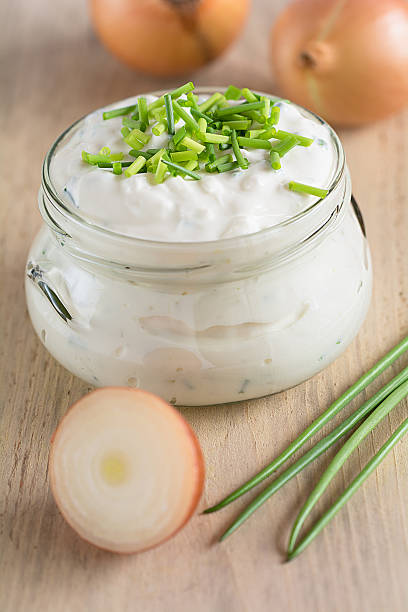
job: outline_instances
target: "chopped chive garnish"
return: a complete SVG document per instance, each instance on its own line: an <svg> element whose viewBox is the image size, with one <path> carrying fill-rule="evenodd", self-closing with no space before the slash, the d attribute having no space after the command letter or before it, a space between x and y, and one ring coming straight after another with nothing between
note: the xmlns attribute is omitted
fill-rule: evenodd
<svg viewBox="0 0 408 612"><path fill-rule="evenodd" d="M166 94L164 97L166 114L167 122L167 130L169 134L174 135L175 133L175 129L173 109L172 99L170 94Z"/></svg>
<svg viewBox="0 0 408 612"><path fill-rule="evenodd" d="M210 163L216 160L215 150L215 146L213 143L209 143L206 145L206 149L208 153L208 159Z"/></svg>
<svg viewBox="0 0 408 612"><path fill-rule="evenodd" d="M120 152L116 153L111 153L109 157L112 162L116 161L120 161L123 159L124 155L124 153L123 152Z"/></svg>
<svg viewBox="0 0 408 612"><path fill-rule="evenodd" d="M162 161L167 165L173 168L179 172L187 175L195 180L200 180L200 175L192 171L191 171L184 167L178 164L163 159Z"/></svg>
<svg viewBox="0 0 408 612"><path fill-rule="evenodd" d="M196 160L189 160L185 165L185 167L186 169L191 171L196 169L198 166L198 161Z"/></svg>
<svg viewBox="0 0 408 612"><path fill-rule="evenodd" d="M203 118L200 117L198 120L199 132L204 133L206 132L207 128L207 121Z"/></svg>
<svg viewBox="0 0 408 612"><path fill-rule="evenodd" d="M146 98L144 97L139 97L138 100L138 104L139 118L144 129L149 125L149 121L148 114Z"/></svg>
<svg viewBox="0 0 408 612"><path fill-rule="evenodd" d="M276 170L280 169L281 167L280 154L275 151L271 151L270 154L270 162L273 169Z"/></svg>
<svg viewBox="0 0 408 612"><path fill-rule="evenodd" d="M140 156L125 170L125 174L128 178L138 173L143 167L146 163L146 159L142 156Z"/></svg>
<svg viewBox="0 0 408 612"><path fill-rule="evenodd" d="M185 126L182 126L182 127L178 129L172 139L172 140L176 146L178 144L183 140L183 138L187 136L187 131Z"/></svg>
<svg viewBox="0 0 408 612"><path fill-rule="evenodd" d="M267 130L261 132L257 137L261 139L265 139L268 140L271 138L275 138L276 136L276 129L273 127L272 127Z"/></svg>
<svg viewBox="0 0 408 612"><path fill-rule="evenodd" d="M258 101L257 97L253 94L253 92L247 88L243 88L242 90L242 94L245 99L249 102L256 102Z"/></svg>
<svg viewBox="0 0 408 612"><path fill-rule="evenodd" d="M156 184L159 184L163 182L167 171L167 166L163 163L162 159L165 152L163 149L163 153L161 153L156 169L155 176L155 180Z"/></svg>
<svg viewBox="0 0 408 612"><path fill-rule="evenodd" d="M109 111L107 111L103 112L103 119L105 120L113 118L120 116L129 114L135 110L136 109L136 105L130 105L132 106L123 107Z"/></svg>
<svg viewBox="0 0 408 612"><path fill-rule="evenodd" d="M108 155L100 154L95 154L87 153L86 151L82 151L82 160L91 165L96 165L100 162L110 162L110 158Z"/></svg>
<svg viewBox="0 0 408 612"><path fill-rule="evenodd" d="M260 134L264 133L266 131L262 128L258 129L248 130L246 134L245 133L245 137L252 138L258 138Z"/></svg>
<svg viewBox="0 0 408 612"><path fill-rule="evenodd" d="M125 138L130 134L131 130L127 127L122 127L121 129L121 133L123 137L124 138Z"/></svg>
<svg viewBox="0 0 408 612"><path fill-rule="evenodd" d="M113 162L112 166L113 170L113 174L117 175L121 175L122 173L122 163L119 161L115 161L117 162Z"/></svg>
<svg viewBox="0 0 408 612"><path fill-rule="evenodd" d="M242 93L241 89L238 88L233 85L230 85L227 89L224 95L227 100L237 100L241 98L242 97Z"/></svg>
<svg viewBox="0 0 408 612"><path fill-rule="evenodd" d="M150 136L146 134L135 127L124 139L127 144L133 148L137 148L138 144L141 143L143 147L149 142Z"/></svg>
<svg viewBox="0 0 408 612"><path fill-rule="evenodd" d="M238 144L243 147L247 148L264 149L271 149L271 143L267 140L254 138L238 137Z"/></svg>
<svg viewBox="0 0 408 612"><path fill-rule="evenodd" d="M200 111L192 107L190 111L192 116L197 120L201 118L205 119L208 122L206 123L211 123L212 121L212 117L207 114L203 113Z"/></svg>
<svg viewBox="0 0 408 612"><path fill-rule="evenodd" d="M148 161L148 168L155 172L158 163L165 153L167 151L163 148L157 151Z"/></svg>
<svg viewBox="0 0 408 612"><path fill-rule="evenodd" d="M220 173L231 171L236 169L239 167L237 162L235 161L227 163L218 166L216 170Z"/></svg>
<svg viewBox="0 0 408 612"><path fill-rule="evenodd" d="M281 158L293 148L298 145L298 141L297 136L291 135L282 140L278 141L271 146L272 151L274 151L278 153Z"/></svg>
<svg viewBox="0 0 408 612"><path fill-rule="evenodd" d="M120 164L122 168L123 167L128 167L134 162L130 161L122 162L118 161L120 162L98 162L98 167L101 168L107 169L109 168L113 169L115 168L115 164Z"/></svg>
<svg viewBox="0 0 408 612"><path fill-rule="evenodd" d="M199 112L198 105L198 96L196 96L193 92L189 92L187 95L187 99L190 103L192 109L194 109Z"/></svg>
<svg viewBox="0 0 408 612"><path fill-rule="evenodd" d="M326 197L329 191L330 190L319 188L304 184L293 181L290 181L288 185L289 189L292 191L314 195L322 199Z"/></svg>
<svg viewBox="0 0 408 612"><path fill-rule="evenodd" d="M209 98L198 106L199 111L204 113L210 109L218 103L223 97L223 96L220 92L216 92Z"/></svg>
<svg viewBox="0 0 408 612"><path fill-rule="evenodd" d="M233 158L231 154L226 154L228 155L221 156L212 162L208 164L207 163L206 169L210 171L213 170L217 169L218 166L228 163L233 161Z"/></svg>
<svg viewBox="0 0 408 612"><path fill-rule="evenodd" d="M290 136L295 136L297 139L299 145L302 146L307 147L311 145L313 143L314 139L302 136L289 132L283 130L279 130L275 133L274 137L281 140L286 138Z"/></svg>
<svg viewBox="0 0 408 612"><path fill-rule="evenodd" d="M172 161L177 162L181 162L193 160L197 160L197 153L194 151L186 150L188 151L174 152L170 153L170 157Z"/></svg>
<svg viewBox="0 0 408 612"><path fill-rule="evenodd" d="M261 113L266 121L269 118L270 114L270 103L271 103L270 99L264 96L261 96L261 101L265 102L264 103L264 107Z"/></svg>
<svg viewBox="0 0 408 612"><path fill-rule="evenodd" d="M191 130L196 131L198 131L198 124L194 118L183 108L180 106L176 100L174 100L173 103L173 107L179 116Z"/></svg>
<svg viewBox="0 0 408 612"><path fill-rule="evenodd" d="M134 149L133 149L128 152L130 156L137 157L141 155L145 157L146 159L150 159L159 149L151 149L146 151L142 151Z"/></svg>
<svg viewBox="0 0 408 612"><path fill-rule="evenodd" d="M191 81L182 86L170 92L171 99L175 99L183 95L188 93L194 89L194 85ZM149 112L159 107L164 106L164 95L159 98L151 103L148 107Z"/></svg>
<svg viewBox="0 0 408 612"><path fill-rule="evenodd" d="M238 143L236 132L237 131L233 130L231 138L232 146L233 151L237 162L240 168L245 169L249 168L248 167L248 160L243 156Z"/></svg>
<svg viewBox="0 0 408 612"><path fill-rule="evenodd" d="M278 123L280 116L280 107L278 106L273 106L271 109L271 113L269 119L268 118L268 123L272 125L276 125Z"/></svg>
<svg viewBox="0 0 408 612"><path fill-rule="evenodd" d="M198 142L187 136L185 136L180 142L180 144L182 144L188 148L191 149L197 153L201 153L205 148L205 146Z"/></svg>
<svg viewBox="0 0 408 612"><path fill-rule="evenodd" d="M252 102L244 103L238 105L230 106L217 110L216 116L220 118L237 113L245 113L254 110L263 108L264 104L261 100L256 102Z"/></svg>
<svg viewBox="0 0 408 612"><path fill-rule="evenodd" d="M222 122L222 127L226 126L232 129L239 130L246 130L250 127L251 123L251 120L247 119L242 119L244 120L236 120L226 121Z"/></svg>
<svg viewBox="0 0 408 612"><path fill-rule="evenodd" d="M230 142L230 137L227 135L222 134L218 134L206 132L207 133L199 133L199 137L203 142L217 144L225 144Z"/></svg>
<svg viewBox="0 0 408 612"><path fill-rule="evenodd" d="M159 136L167 130L168 130L168 126L167 121L161 121L163 122L156 123L152 128L152 132L154 135Z"/></svg>

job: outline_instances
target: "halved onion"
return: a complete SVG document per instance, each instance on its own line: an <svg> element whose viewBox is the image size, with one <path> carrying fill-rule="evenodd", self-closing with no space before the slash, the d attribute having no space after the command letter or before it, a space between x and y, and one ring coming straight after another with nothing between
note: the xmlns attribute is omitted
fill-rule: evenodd
<svg viewBox="0 0 408 612"><path fill-rule="evenodd" d="M51 489L58 507L66 520L82 538L99 547L116 553L134 553L156 546L176 533L191 517L201 496L204 480L204 464L200 446L191 428L179 413L159 397L144 391L119 387L111 387L93 391L74 404L61 421L53 436L49 464Z"/></svg>

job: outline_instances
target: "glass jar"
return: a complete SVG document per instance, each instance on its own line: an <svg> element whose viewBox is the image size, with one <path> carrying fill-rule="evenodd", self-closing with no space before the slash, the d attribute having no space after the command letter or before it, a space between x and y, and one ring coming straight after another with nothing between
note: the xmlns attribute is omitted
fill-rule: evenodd
<svg viewBox="0 0 408 612"><path fill-rule="evenodd" d="M26 274L26 292L28 308L33 325L43 344L58 361L74 374L96 386L125 385L149 390L178 405L201 405L237 401L275 393L298 384L320 371L341 354L356 335L366 315L371 295L372 276L370 258L361 215L351 193L351 183L340 141L332 130L331 136L337 155L337 168L327 197L287 221L249 235L198 243L164 243L128 237L98 226L81 216L77 209L70 208L54 187L49 172L50 163L56 151L81 125L81 120L66 131L53 145L45 158L39 204L44 223L29 252ZM323 120L302 109L302 113L318 122ZM214 90L202 89L200 93L210 93Z"/></svg>

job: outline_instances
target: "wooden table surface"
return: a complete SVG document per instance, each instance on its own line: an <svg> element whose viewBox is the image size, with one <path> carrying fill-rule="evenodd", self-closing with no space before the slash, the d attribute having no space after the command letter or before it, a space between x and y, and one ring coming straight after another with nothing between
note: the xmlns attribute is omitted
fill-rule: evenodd
<svg viewBox="0 0 408 612"><path fill-rule="evenodd" d="M47 481L47 460L51 433L70 404L90 388L58 365L37 340L27 315L23 287L25 260L29 246L41 222L36 200L42 158L53 139L72 121L97 107L123 97L176 83L133 73L107 54L92 32L84 3L79 0L1 1L0 126L0 259L1 265L0 308L0 612L124 612L129 611L232 612L333 612L399 612L408 611L408 439L399 443L383 464L308 550L290 565L282 562L291 521L330 457L326 455L286 486L228 541L217 545L216 538L241 506L241 502L211 517L197 515L178 536L155 550L126 558L100 551L81 541L61 517L54 504ZM201 509L260 469L352 382L407 333L408 262L407 251L408 211L408 112L362 129L341 132L352 176L354 192L364 214L373 256L375 284L370 312L357 339L340 359L318 376L292 390L267 398L233 405L182 409L198 435L205 455L207 478ZM218 62L190 76L200 85L233 82L273 92L273 76L267 62L267 42L270 25L284 1L255 0L250 21L240 41ZM353 455L317 509L321 512L407 415L408 403L403 401ZM408 362L403 358L374 385L375 389Z"/></svg>

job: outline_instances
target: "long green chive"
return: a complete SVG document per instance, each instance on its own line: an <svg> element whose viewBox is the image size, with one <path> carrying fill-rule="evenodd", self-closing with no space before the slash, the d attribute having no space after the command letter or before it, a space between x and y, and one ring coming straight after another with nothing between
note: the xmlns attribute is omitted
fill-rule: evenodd
<svg viewBox="0 0 408 612"><path fill-rule="evenodd" d="M225 98L228 100L237 100L241 98L242 97L242 93L241 89L238 88L233 85L230 85L225 92Z"/></svg>
<svg viewBox="0 0 408 612"><path fill-rule="evenodd" d="M187 136L185 136L179 143L194 151L198 153L201 153L205 148L205 146L191 138Z"/></svg>
<svg viewBox="0 0 408 612"><path fill-rule="evenodd" d="M292 191L314 195L322 199L326 197L329 191L327 189L323 189L304 184L293 181L290 181L288 184L289 189Z"/></svg>
<svg viewBox="0 0 408 612"><path fill-rule="evenodd" d="M280 154L275 151L271 151L270 154L270 161L271 165L274 170L279 170L281 167Z"/></svg>
<svg viewBox="0 0 408 612"><path fill-rule="evenodd" d="M220 173L231 171L236 169L239 167L237 162L235 161L227 163L217 166L217 171Z"/></svg>
<svg viewBox="0 0 408 612"><path fill-rule="evenodd" d="M225 539L240 527L256 510L289 481L336 443L350 431L379 405L385 399L404 382L408 380L408 367L381 388L373 397L365 402L351 415L330 433L321 440L281 474L256 497L234 521L220 538ZM264 480L270 474L265 474L264 470L218 504L204 511L204 513L212 513L226 506Z"/></svg>
<svg viewBox="0 0 408 612"><path fill-rule="evenodd" d="M193 160L197 160L197 153L193 151L187 150L188 151L174 152L170 153L170 157L172 161L177 162L181 162Z"/></svg>
<svg viewBox="0 0 408 612"><path fill-rule="evenodd" d="M292 135L293 136L289 136L283 140L279 141L275 143L271 146L272 151L274 151L278 153L281 158L299 143L296 136Z"/></svg>
<svg viewBox="0 0 408 612"><path fill-rule="evenodd" d="M118 164L122 167L128 167L134 162L130 161L125 161L123 162L118 161L114 162L98 162L98 164L97 164L99 168L105 168L105 169L109 168L113 169L118 167L117 164ZM122 172L118 172L119 175Z"/></svg>
<svg viewBox="0 0 408 612"><path fill-rule="evenodd" d="M251 123L251 120L247 120L243 119L244 120L236 120L226 121L222 122L222 127L226 126L232 129L238 130L246 130L250 127Z"/></svg>
<svg viewBox="0 0 408 612"><path fill-rule="evenodd" d="M198 135L201 140L208 143L219 144L225 144L230 142L230 137L227 135L222 134L218 134L206 132L207 133L199 133Z"/></svg>
<svg viewBox="0 0 408 612"><path fill-rule="evenodd" d="M176 170L180 173L182 173L194 179L195 180L200 180L200 175L178 164L162 159L163 163L164 163L170 167L174 168Z"/></svg>
<svg viewBox="0 0 408 612"><path fill-rule="evenodd" d="M125 171L125 173L126 177L130 177L138 173L143 167L146 164L146 160L143 156L139 156Z"/></svg>
<svg viewBox="0 0 408 612"><path fill-rule="evenodd" d="M256 97L252 91L247 88L243 88L242 91L242 96L249 102L258 102L258 98Z"/></svg>
<svg viewBox="0 0 408 612"><path fill-rule="evenodd" d="M208 509L207 512L214 511L227 505L257 485L274 472L289 459L313 436L319 431L337 414L346 406L373 381L405 352L408 350L408 335L401 342L394 347L369 370L362 376L351 386L336 400L316 419L277 457L254 477L233 492L216 506Z"/></svg>
<svg viewBox="0 0 408 612"><path fill-rule="evenodd" d="M276 138L280 140L283 140L289 137L291 137L295 136L297 139L300 146L308 147L309 146L313 143L314 139L306 137L289 132L282 130L277 130L274 136Z"/></svg>
<svg viewBox="0 0 408 612"><path fill-rule="evenodd" d="M247 159L243 156L238 143L236 132L235 130L232 130L231 140L232 144L232 148L237 162L240 168L245 169L247 169L249 164Z"/></svg>
<svg viewBox="0 0 408 612"><path fill-rule="evenodd" d="M215 169L220 165L234 161L233 160L233 158L231 154L226 154L228 155L221 156L217 158L212 162L207 164L206 169L210 171Z"/></svg>
<svg viewBox="0 0 408 612"><path fill-rule="evenodd" d="M172 99L170 94L166 94L164 97L166 114L167 120L167 124L168 128L167 129L169 134L174 135L175 133L175 128L174 119L173 108Z"/></svg>
<svg viewBox="0 0 408 612"><path fill-rule="evenodd" d="M238 137L238 142L241 146L246 148L265 149L271 149L271 144L268 140L252 138L240 137Z"/></svg>
<svg viewBox="0 0 408 612"><path fill-rule="evenodd" d="M147 102L145 97L139 97L138 100L138 104L139 118L145 130L149 124L148 111L147 106Z"/></svg>
<svg viewBox="0 0 408 612"><path fill-rule="evenodd" d="M199 111L204 113L210 109L218 103L223 97L223 95L219 92L215 92L213 95L198 106Z"/></svg>
<svg viewBox="0 0 408 612"><path fill-rule="evenodd" d="M288 553L288 560L291 560L300 554L322 530L355 493L361 485L378 466L397 443L408 431L408 419L406 419L391 436L381 448L367 464L360 473L345 490L336 501L333 505L315 524L307 535L292 551Z"/></svg>
<svg viewBox="0 0 408 612"><path fill-rule="evenodd" d="M347 459L358 446L361 442L389 413L402 399L408 395L408 380L402 384L387 397L359 427L344 444L338 452L325 471L296 518L290 537L288 550L289 554L294 553L296 541L304 522L319 499L334 477L344 464ZM367 475L377 467L384 455L381 450L378 457L374 457L373 462L368 471ZM358 482L357 486L352 484L353 492L362 482ZM344 499L343 504L348 500Z"/></svg>
<svg viewBox="0 0 408 612"><path fill-rule="evenodd" d="M130 105L132 106L123 107L109 111L107 111L103 112L103 119L106 120L120 116L129 114L135 110L136 109L136 105Z"/></svg>
<svg viewBox="0 0 408 612"><path fill-rule="evenodd" d="M215 112L217 117L221 118L238 113L245 113L254 110L263 108L264 103L260 101L256 101L258 102L242 103L243 104L229 106L225 108L219 109Z"/></svg>
<svg viewBox="0 0 408 612"><path fill-rule="evenodd" d="M180 106L176 100L174 100L173 103L173 107L179 116L191 130L196 131L198 131L198 124L194 118L183 108Z"/></svg>

